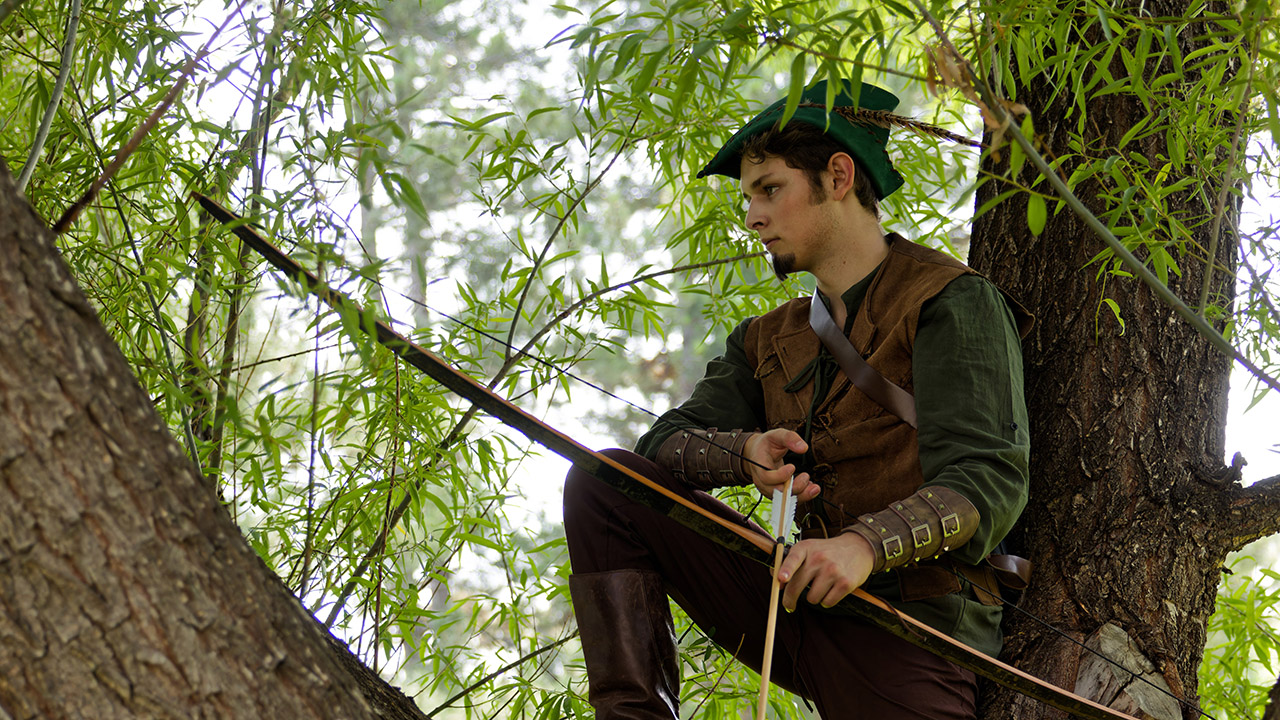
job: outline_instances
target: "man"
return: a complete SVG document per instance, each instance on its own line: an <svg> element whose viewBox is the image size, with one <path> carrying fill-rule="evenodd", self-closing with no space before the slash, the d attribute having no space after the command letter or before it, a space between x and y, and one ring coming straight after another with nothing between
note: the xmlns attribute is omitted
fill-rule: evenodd
<svg viewBox="0 0 1280 720"><path fill-rule="evenodd" d="M991 655L1000 649L1000 602L983 562L1012 526L1026 501L1028 445L1018 327L1029 328L1030 316L962 263L881 230L877 202L903 184L885 152L888 130L862 121L868 114L881 124L898 99L880 88L863 84L856 102L845 84L828 115L825 82L806 90L793 119L781 127L782 100L741 128L701 173L737 177L748 206L745 224L759 235L779 276L805 271L817 279L818 299L797 299L737 326L688 401L658 420L633 453L610 451L611 456L727 518L745 520L704 492L719 486L753 484L767 497L793 475L802 535L779 569L786 612L779 618L772 681L812 701L824 718L969 718L976 712L974 675L853 618L820 612L861 586L899 609ZM770 584L770 570L735 555L574 469L565 484L565 524L573 571L570 584L589 676L589 698L601 718L676 717L678 710L678 667L667 598L670 594L708 636L755 670L761 666ZM887 408L850 379L809 323L816 300L855 350L882 377L915 397L906 407Z"/></svg>

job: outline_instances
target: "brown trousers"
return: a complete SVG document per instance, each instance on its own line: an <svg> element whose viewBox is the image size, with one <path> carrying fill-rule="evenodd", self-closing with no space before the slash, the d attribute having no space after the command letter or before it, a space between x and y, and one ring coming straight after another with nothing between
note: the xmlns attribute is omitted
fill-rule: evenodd
<svg viewBox="0 0 1280 720"><path fill-rule="evenodd" d="M771 581L769 569L730 551L626 496L574 467L565 482L564 521L573 572L588 573L626 569L653 570L663 575L668 593L712 640L757 672L761 664ZM976 682L973 673L856 619L822 612L802 601L795 613L779 613L771 679L775 684L812 701L823 718L960 720L975 717ZM743 516L703 492L690 490L657 464L626 450L607 450L605 454L716 513L740 523L748 523Z"/></svg>

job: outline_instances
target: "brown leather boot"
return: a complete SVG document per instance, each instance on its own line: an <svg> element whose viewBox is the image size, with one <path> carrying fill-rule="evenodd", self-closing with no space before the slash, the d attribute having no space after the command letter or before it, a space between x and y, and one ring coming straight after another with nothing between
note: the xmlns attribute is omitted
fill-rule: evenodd
<svg viewBox="0 0 1280 720"><path fill-rule="evenodd" d="M678 719L679 697L679 666L670 608L661 576L654 572L637 570L612 571L571 575L569 583L589 679L588 698L598 718L609 720Z"/></svg>

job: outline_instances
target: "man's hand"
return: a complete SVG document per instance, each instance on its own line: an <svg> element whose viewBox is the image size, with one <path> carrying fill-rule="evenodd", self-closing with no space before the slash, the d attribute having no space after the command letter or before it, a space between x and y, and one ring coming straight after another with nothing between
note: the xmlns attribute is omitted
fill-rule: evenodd
<svg viewBox="0 0 1280 720"><path fill-rule="evenodd" d="M830 608L865 582L875 564L874 552L866 539L854 533L844 533L833 538L804 540L792 547L778 572L778 579L784 589L782 601L787 611L794 611L801 593L808 587L807 602Z"/></svg>
<svg viewBox="0 0 1280 720"><path fill-rule="evenodd" d="M775 489L782 490L795 471L794 464L782 464L782 460L788 451L803 453L808 449L807 443L795 432L780 428L752 436L742 450L746 460L745 465L755 486L765 497L770 497ZM792 491L799 501L810 501L820 493L820 486L809 481L807 472L794 477Z"/></svg>

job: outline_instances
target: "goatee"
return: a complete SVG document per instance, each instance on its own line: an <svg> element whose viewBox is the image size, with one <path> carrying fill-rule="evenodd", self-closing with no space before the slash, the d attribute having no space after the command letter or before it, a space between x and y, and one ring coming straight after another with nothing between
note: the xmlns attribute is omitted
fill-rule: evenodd
<svg viewBox="0 0 1280 720"><path fill-rule="evenodd" d="M789 274L795 271L796 259L794 253L786 253L788 254L772 255L772 264L775 274L779 281L783 281L787 278Z"/></svg>

